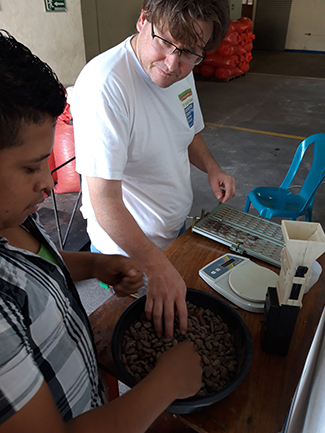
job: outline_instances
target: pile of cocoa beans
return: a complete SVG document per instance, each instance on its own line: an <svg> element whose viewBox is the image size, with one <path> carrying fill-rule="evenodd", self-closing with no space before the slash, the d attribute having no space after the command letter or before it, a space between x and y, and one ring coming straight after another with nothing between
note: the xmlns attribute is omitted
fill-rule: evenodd
<svg viewBox="0 0 325 433"><path fill-rule="evenodd" d="M182 335L179 330L178 317L175 318L174 333L173 338L158 338L155 333L152 322L148 321L143 312L124 333L122 347L122 361L127 371L138 382L154 368L157 358L165 351L183 341L192 341L201 357L201 363L203 371L202 380L202 386L196 396L206 396L223 390L231 382L237 374L237 359L233 336L229 331L228 326L219 315L215 315L211 310L196 306L187 301L188 313L188 327L186 335Z"/></svg>

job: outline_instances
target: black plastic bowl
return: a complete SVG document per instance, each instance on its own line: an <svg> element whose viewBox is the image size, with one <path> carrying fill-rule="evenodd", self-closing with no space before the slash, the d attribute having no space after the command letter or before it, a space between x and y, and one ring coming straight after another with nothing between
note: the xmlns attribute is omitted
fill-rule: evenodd
<svg viewBox="0 0 325 433"><path fill-rule="evenodd" d="M251 366L253 354L253 347L251 335L246 324L238 312L230 305L216 296L194 289L187 289L187 293L186 300L197 306L208 309L221 316L224 322L228 325L229 331L234 337L234 342L237 354L238 370L237 374L231 382L222 391L202 397L195 396L185 399L179 399L174 401L166 410L171 413L181 414L185 414L200 410L213 404L221 400L233 392L242 382L246 376ZM112 351L113 357L116 367L121 379L127 386L132 387L136 385L135 379L127 372L121 359L121 354L123 338L126 329L143 313L146 300L146 296L143 296L132 303L121 315L114 329L112 340Z"/></svg>

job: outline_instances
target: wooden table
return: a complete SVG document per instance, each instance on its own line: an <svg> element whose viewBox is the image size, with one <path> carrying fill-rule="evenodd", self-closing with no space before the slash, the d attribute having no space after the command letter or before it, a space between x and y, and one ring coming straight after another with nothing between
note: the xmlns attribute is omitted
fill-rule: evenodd
<svg viewBox="0 0 325 433"><path fill-rule="evenodd" d="M178 420L182 420L187 426L200 433L206 432L257 433L276 433L281 431L297 384L299 380L315 331L325 304L325 273L323 272L317 284L303 297L303 306L299 314L290 346L288 355L284 357L263 352L261 346L261 326L262 314L251 313L238 308L239 312L247 324L252 335L254 350L253 360L250 371L244 381L230 396L206 409L186 415L177 415ZM213 260L226 253L230 252L229 248L219 243L187 230L184 234L174 241L165 251L166 255L183 277L188 287L199 289L219 296L198 275L199 269ZM127 298L119 299L114 295L95 311L90 317L93 328L101 368L113 375L117 374L111 354L110 342L114 326L120 315L134 298ZM254 261L279 273L279 269L249 257ZM325 254L318 260L325 269Z"/></svg>

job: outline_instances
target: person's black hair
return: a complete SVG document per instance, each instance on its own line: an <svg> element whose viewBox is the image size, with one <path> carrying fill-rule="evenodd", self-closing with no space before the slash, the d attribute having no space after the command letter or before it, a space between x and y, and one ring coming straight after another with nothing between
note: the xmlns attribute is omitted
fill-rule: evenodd
<svg viewBox="0 0 325 433"><path fill-rule="evenodd" d="M59 81L56 75L49 66L32 53L26 46L19 42L5 30L0 30L0 150L7 149L12 147L21 145L21 138L19 132L23 122L30 124L43 124L46 119L53 119L53 124L55 124L56 118L63 112L66 102L65 90L63 85Z"/></svg>
<svg viewBox="0 0 325 433"><path fill-rule="evenodd" d="M205 46L203 47L206 52L217 48L227 33L229 26L229 0L144 0L143 5L143 9L146 15L148 21L160 26L160 29L169 31L174 40L179 41L188 46L202 45L202 33L199 26L192 25L199 20L211 23L213 27L211 37Z"/></svg>

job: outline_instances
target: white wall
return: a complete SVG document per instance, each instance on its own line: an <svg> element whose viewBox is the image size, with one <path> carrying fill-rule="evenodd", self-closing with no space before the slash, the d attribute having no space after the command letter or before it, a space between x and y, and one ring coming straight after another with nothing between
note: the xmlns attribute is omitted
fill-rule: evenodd
<svg viewBox="0 0 325 433"><path fill-rule="evenodd" d="M86 63L81 13L80 0L66 0L67 12L45 12L44 0L0 0L0 28L7 30L18 40L30 48L33 53L49 64L56 73L63 84L67 86L73 84L82 68Z"/></svg>
<svg viewBox="0 0 325 433"><path fill-rule="evenodd" d="M321 51L325 51L325 0L293 0L292 3L289 22L285 48L295 50Z"/></svg>

